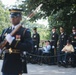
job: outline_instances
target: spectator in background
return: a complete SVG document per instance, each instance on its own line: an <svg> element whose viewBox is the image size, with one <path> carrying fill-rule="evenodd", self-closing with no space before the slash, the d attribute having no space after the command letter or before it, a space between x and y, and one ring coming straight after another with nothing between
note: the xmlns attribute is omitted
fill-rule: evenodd
<svg viewBox="0 0 76 75"><path fill-rule="evenodd" d="M38 50L38 55L41 56L45 55L48 56L50 54L51 55L50 51L51 53L51 48L50 41L45 41L45 46ZM39 64L41 60L42 62L42 57L38 57L37 60ZM43 62L45 63L46 61ZM45 57L43 58L45 59ZM46 58L46 60L47 60L47 59ZM48 62L47 61L47 63L48 63Z"/></svg>
<svg viewBox="0 0 76 75"><path fill-rule="evenodd" d="M74 51L73 45L71 44L71 40L69 40L71 39L67 40L67 44L63 47L62 51L64 54L62 60L63 58L63 64L67 65L67 64L70 56L72 59L73 55L72 54Z"/></svg>
<svg viewBox="0 0 76 75"><path fill-rule="evenodd" d="M51 48L50 41L45 41L45 45L41 50L41 54L48 53L49 53L49 52Z"/></svg>

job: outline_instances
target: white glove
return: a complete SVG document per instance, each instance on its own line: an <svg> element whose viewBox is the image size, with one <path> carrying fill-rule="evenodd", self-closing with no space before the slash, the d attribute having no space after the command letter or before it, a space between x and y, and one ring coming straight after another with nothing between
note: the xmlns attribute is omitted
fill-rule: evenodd
<svg viewBox="0 0 76 75"><path fill-rule="evenodd" d="M12 37L9 33L5 38L8 42L10 45L12 42L15 38L16 37Z"/></svg>
<svg viewBox="0 0 76 75"><path fill-rule="evenodd" d="M38 45L33 46L36 48L37 46Z"/></svg>
<svg viewBox="0 0 76 75"><path fill-rule="evenodd" d="M56 47L52 46L53 49Z"/></svg>

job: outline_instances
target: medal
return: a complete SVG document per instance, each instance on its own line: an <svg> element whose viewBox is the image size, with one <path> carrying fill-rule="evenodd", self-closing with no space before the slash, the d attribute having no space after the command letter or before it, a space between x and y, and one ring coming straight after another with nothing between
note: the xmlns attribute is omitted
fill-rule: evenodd
<svg viewBox="0 0 76 75"><path fill-rule="evenodd" d="M61 37L64 38L64 35Z"/></svg>
<svg viewBox="0 0 76 75"><path fill-rule="evenodd" d="M54 35L53 36L54 38Z"/></svg>
<svg viewBox="0 0 76 75"><path fill-rule="evenodd" d="M34 35L34 37L35 39L36 35Z"/></svg>
<svg viewBox="0 0 76 75"><path fill-rule="evenodd" d="M16 40L20 40L21 36L22 35L16 35Z"/></svg>

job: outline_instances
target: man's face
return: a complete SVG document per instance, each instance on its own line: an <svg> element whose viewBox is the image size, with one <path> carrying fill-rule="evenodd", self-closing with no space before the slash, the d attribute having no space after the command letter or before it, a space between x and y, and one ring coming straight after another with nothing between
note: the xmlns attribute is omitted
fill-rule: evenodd
<svg viewBox="0 0 76 75"><path fill-rule="evenodd" d="M37 30L33 30L35 34L37 31Z"/></svg>
<svg viewBox="0 0 76 75"><path fill-rule="evenodd" d="M74 29L72 29L72 32L76 32L76 30Z"/></svg>
<svg viewBox="0 0 76 75"><path fill-rule="evenodd" d="M53 30L52 28L52 32L56 32L56 31L55 27Z"/></svg>
<svg viewBox="0 0 76 75"><path fill-rule="evenodd" d="M11 21L13 25L15 25L19 24L22 19L21 17L15 17L11 18Z"/></svg>
<svg viewBox="0 0 76 75"><path fill-rule="evenodd" d="M64 32L64 30L61 26L60 29L60 33Z"/></svg>

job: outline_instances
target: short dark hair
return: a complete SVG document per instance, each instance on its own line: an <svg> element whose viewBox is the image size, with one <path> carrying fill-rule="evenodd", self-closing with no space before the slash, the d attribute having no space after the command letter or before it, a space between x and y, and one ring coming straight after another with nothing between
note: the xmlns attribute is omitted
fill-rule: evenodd
<svg viewBox="0 0 76 75"><path fill-rule="evenodd" d="M60 28L64 29L63 25L62 27L61 25Z"/></svg>
<svg viewBox="0 0 76 75"><path fill-rule="evenodd" d="M73 25L72 30L76 30L76 27L74 26Z"/></svg>
<svg viewBox="0 0 76 75"><path fill-rule="evenodd" d="M67 43L71 43L71 41L72 41L70 37L67 39Z"/></svg>
<svg viewBox="0 0 76 75"><path fill-rule="evenodd" d="M33 30L37 30L37 27L34 27Z"/></svg>
<svg viewBox="0 0 76 75"><path fill-rule="evenodd" d="M55 25L54 27L53 25L52 29L56 29Z"/></svg>

